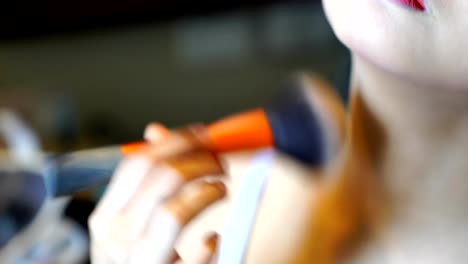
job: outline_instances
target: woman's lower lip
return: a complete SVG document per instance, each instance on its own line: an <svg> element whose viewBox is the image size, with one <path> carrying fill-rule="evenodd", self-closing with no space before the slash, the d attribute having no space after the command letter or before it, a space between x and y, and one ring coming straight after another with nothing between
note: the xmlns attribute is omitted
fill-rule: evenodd
<svg viewBox="0 0 468 264"><path fill-rule="evenodd" d="M415 10L420 11L425 11L426 7L425 5L425 1L423 0L392 0L398 3L406 6Z"/></svg>

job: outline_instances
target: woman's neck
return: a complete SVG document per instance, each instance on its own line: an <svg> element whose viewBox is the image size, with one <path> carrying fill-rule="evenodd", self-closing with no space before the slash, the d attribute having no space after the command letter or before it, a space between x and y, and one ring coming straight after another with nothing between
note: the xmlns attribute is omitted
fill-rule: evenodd
<svg viewBox="0 0 468 264"><path fill-rule="evenodd" d="M420 217L456 217L459 212L467 215L468 209L459 210L468 198L468 162L464 161L468 158L468 93L450 91L433 87L424 87L384 71L360 58L355 57L353 61L353 88L358 89L360 94L372 113L384 129L387 143L383 147L383 158L381 164L376 164L382 173L383 188L388 192L389 200L396 213L410 214L416 214Z"/></svg>
<svg viewBox="0 0 468 264"><path fill-rule="evenodd" d="M381 121L392 125L389 129L394 128L399 132L409 132L416 137L430 138L430 141L447 138L451 128L468 122L468 90L464 92L446 87L433 87L426 85L420 85L393 74L389 73L370 63L358 57L353 57L353 64L354 69L353 76L354 81L358 86L370 107L374 109ZM418 129L418 133L413 132Z"/></svg>

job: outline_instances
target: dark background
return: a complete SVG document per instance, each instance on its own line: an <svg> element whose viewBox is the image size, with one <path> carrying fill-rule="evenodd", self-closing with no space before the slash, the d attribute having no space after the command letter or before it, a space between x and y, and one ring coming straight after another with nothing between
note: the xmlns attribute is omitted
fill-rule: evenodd
<svg viewBox="0 0 468 264"><path fill-rule="evenodd" d="M322 11L319 1L79 1L37 1L23 0L0 4L0 104L20 101L38 132L42 135L45 145L55 149L56 145L70 144L93 145L139 138L146 123L155 120L174 126L196 121L209 121L229 113L264 104L276 91L282 81L295 71L302 70L314 71L341 85L348 61L347 53L334 36Z"/></svg>
<svg viewBox="0 0 468 264"><path fill-rule="evenodd" d="M27 37L59 32L68 33L72 31L93 29L100 27L112 27L130 24L149 22L167 22L190 16L207 16L222 12L227 12L240 9L260 10L266 6L279 3L306 3L319 4L318 0L293 0L285 1L275 0L227 1L172 1L126 0L122 1L104 0L96 1L90 0L74 1L65 1L53 0L47 1L20 0L16 1L10 1L0 4L0 26L2 38Z"/></svg>

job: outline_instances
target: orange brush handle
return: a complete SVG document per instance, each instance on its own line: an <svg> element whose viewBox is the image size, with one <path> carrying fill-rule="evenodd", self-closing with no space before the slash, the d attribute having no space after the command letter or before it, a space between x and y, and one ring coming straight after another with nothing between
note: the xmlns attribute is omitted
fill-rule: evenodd
<svg viewBox="0 0 468 264"><path fill-rule="evenodd" d="M272 146L273 144L273 134L268 121L267 115L263 109L260 108L234 115L211 124L208 128L213 146L215 152L223 152Z"/></svg>
<svg viewBox="0 0 468 264"><path fill-rule="evenodd" d="M274 142L272 130L271 130L266 113L261 107L253 110L237 114L215 122L208 126L208 132L209 140L212 145L213 151L218 152L224 152L273 146ZM136 152L144 146L146 142L137 142L133 143L127 144L120 146L122 153L126 155Z"/></svg>
<svg viewBox="0 0 468 264"><path fill-rule="evenodd" d="M143 141L142 142L138 142L128 143L120 146L121 151L124 155L128 155L136 152L144 147L147 143Z"/></svg>

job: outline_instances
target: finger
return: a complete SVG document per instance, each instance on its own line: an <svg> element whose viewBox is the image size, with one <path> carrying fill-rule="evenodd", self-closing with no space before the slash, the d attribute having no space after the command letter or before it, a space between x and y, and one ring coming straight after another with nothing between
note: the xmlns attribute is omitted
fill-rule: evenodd
<svg viewBox="0 0 468 264"><path fill-rule="evenodd" d="M177 251L174 250L173 255L171 258L171 261L170 259L169 263L174 264L183 263L180 256Z"/></svg>
<svg viewBox="0 0 468 264"><path fill-rule="evenodd" d="M167 201L159 210L155 211L151 221L148 225L145 233L138 242L133 245L131 256L131 263L169 263L173 256L173 246L178 236L185 225L205 208L224 197L226 193L226 188L222 182L202 182L181 191Z"/></svg>
<svg viewBox="0 0 468 264"><path fill-rule="evenodd" d="M185 225L206 208L215 202L223 198L226 194L226 187L222 181L215 181L213 182L202 182L183 190L173 197L168 200L163 206L181 225Z"/></svg>
<svg viewBox="0 0 468 264"><path fill-rule="evenodd" d="M127 204L120 212L121 216L125 219L127 233L131 235L135 239L141 235L145 228L147 223L149 220L153 211L160 205L162 201L171 196L183 185L184 181L183 177L174 169L166 165L160 165L152 168L150 172L146 175L139 188Z"/></svg>
<svg viewBox="0 0 468 264"><path fill-rule="evenodd" d="M208 132L206 127L201 125L192 125L184 128L172 131L166 138L162 141L157 144L153 144L153 147L148 148L149 154L156 160L160 160L186 153L199 150L210 150L210 140Z"/></svg>
<svg viewBox="0 0 468 264"><path fill-rule="evenodd" d="M203 243L198 251L198 253L195 257L195 259L190 263L197 264L207 264L212 263L213 260L216 254L217 247L219 239L219 237L217 233L212 233L206 237L204 243Z"/></svg>
<svg viewBox="0 0 468 264"><path fill-rule="evenodd" d="M163 140L170 136L170 130L160 123L150 123L146 128L144 132L144 139L150 143L153 144L161 143Z"/></svg>
<svg viewBox="0 0 468 264"><path fill-rule="evenodd" d="M207 151L197 151L173 157L166 160L165 163L175 169L184 180L186 182L188 182L201 177L201 176L216 175L220 175L224 173L223 167L218 157L214 153Z"/></svg>
<svg viewBox="0 0 468 264"><path fill-rule="evenodd" d="M226 188L223 183L219 182L205 182L199 183L191 188L184 189L170 199L154 214L153 221L148 225L147 230L140 241L134 246L132 257L133 263L140 263L144 260L150 260L144 263L168 263L172 256L173 250L173 246L179 234L184 226L207 207L225 196L226 192Z"/></svg>
<svg viewBox="0 0 468 264"><path fill-rule="evenodd" d="M219 238L218 234L216 233L211 233L205 238L203 242L196 251L196 255L193 256L188 263L193 264L207 264L212 263L216 254L217 246ZM179 255L176 255L176 256L171 263L176 264L184 264L183 260L181 259Z"/></svg>
<svg viewBox="0 0 468 264"><path fill-rule="evenodd" d="M170 263L174 256L174 244L183 226L166 210L158 210L157 217L154 217L151 223L152 228L147 228L146 233L133 243L129 245L129 251L130 251L128 264L150 264L159 263L163 264Z"/></svg>
<svg viewBox="0 0 468 264"><path fill-rule="evenodd" d="M144 179L146 175L151 169L153 165L153 162L143 155L135 155L125 159L119 166L111 180L111 181L95 212L109 213L110 214L116 213L123 209L128 203L140 186L140 184Z"/></svg>
<svg viewBox="0 0 468 264"><path fill-rule="evenodd" d="M150 172L151 162L148 160L151 158L155 159L154 153L150 149L164 149L164 146L173 147L177 145L165 144L160 145L160 146L141 151L138 155L129 158L122 163L112 180L106 195L101 202L103 208L109 208L113 213L121 210L129 204L132 196L140 186L152 186L152 190L144 191L145 196L144 200L150 201L154 204L172 194L181 184L203 176L212 175L219 175L223 173L222 165L216 155L208 151L203 150L172 157L167 159L166 163L178 173L168 170L153 170L147 178L146 175ZM182 151L181 149L177 150L173 149L163 155L164 150L160 151L160 157L168 156L172 153ZM190 130L192 135L195 135L200 129L194 126ZM193 143L192 146L199 146L199 143ZM165 177L157 177L157 174L161 174ZM146 178L145 184L139 184ZM154 183L154 181L162 181L159 183ZM190 133L184 132L180 135Z"/></svg>
<svg viewBox="0 0 468 264"><path fill-rule="evenodd" d="M221 164L215 155L209 152L204 151L189 153L182 156L169 159L163 163L156 164L145 177L141 183L139 188L135 192L135 196L128 203L124 210L126 214L135 215L138 217L146 216L154 207L159 205L161 201L173 195L183 184L202 177L210 175L221 175L223 171Z"/></svg>
<svg viewBox="0 0 468 264"><path fill-rule="evenodd" d="M125 215L130 226L127 228L131 229L131 234L138 235L142 233L154 210L159 206L161 202L174 194L184 184L198 178L209 175L220 175L222 168L217 158L212 153L206 152L197 152L188 154L181 157L173 158L162 164L154 166L142 182L139 189L135 193L133 197L123 209L121 213Z"/></svg>

